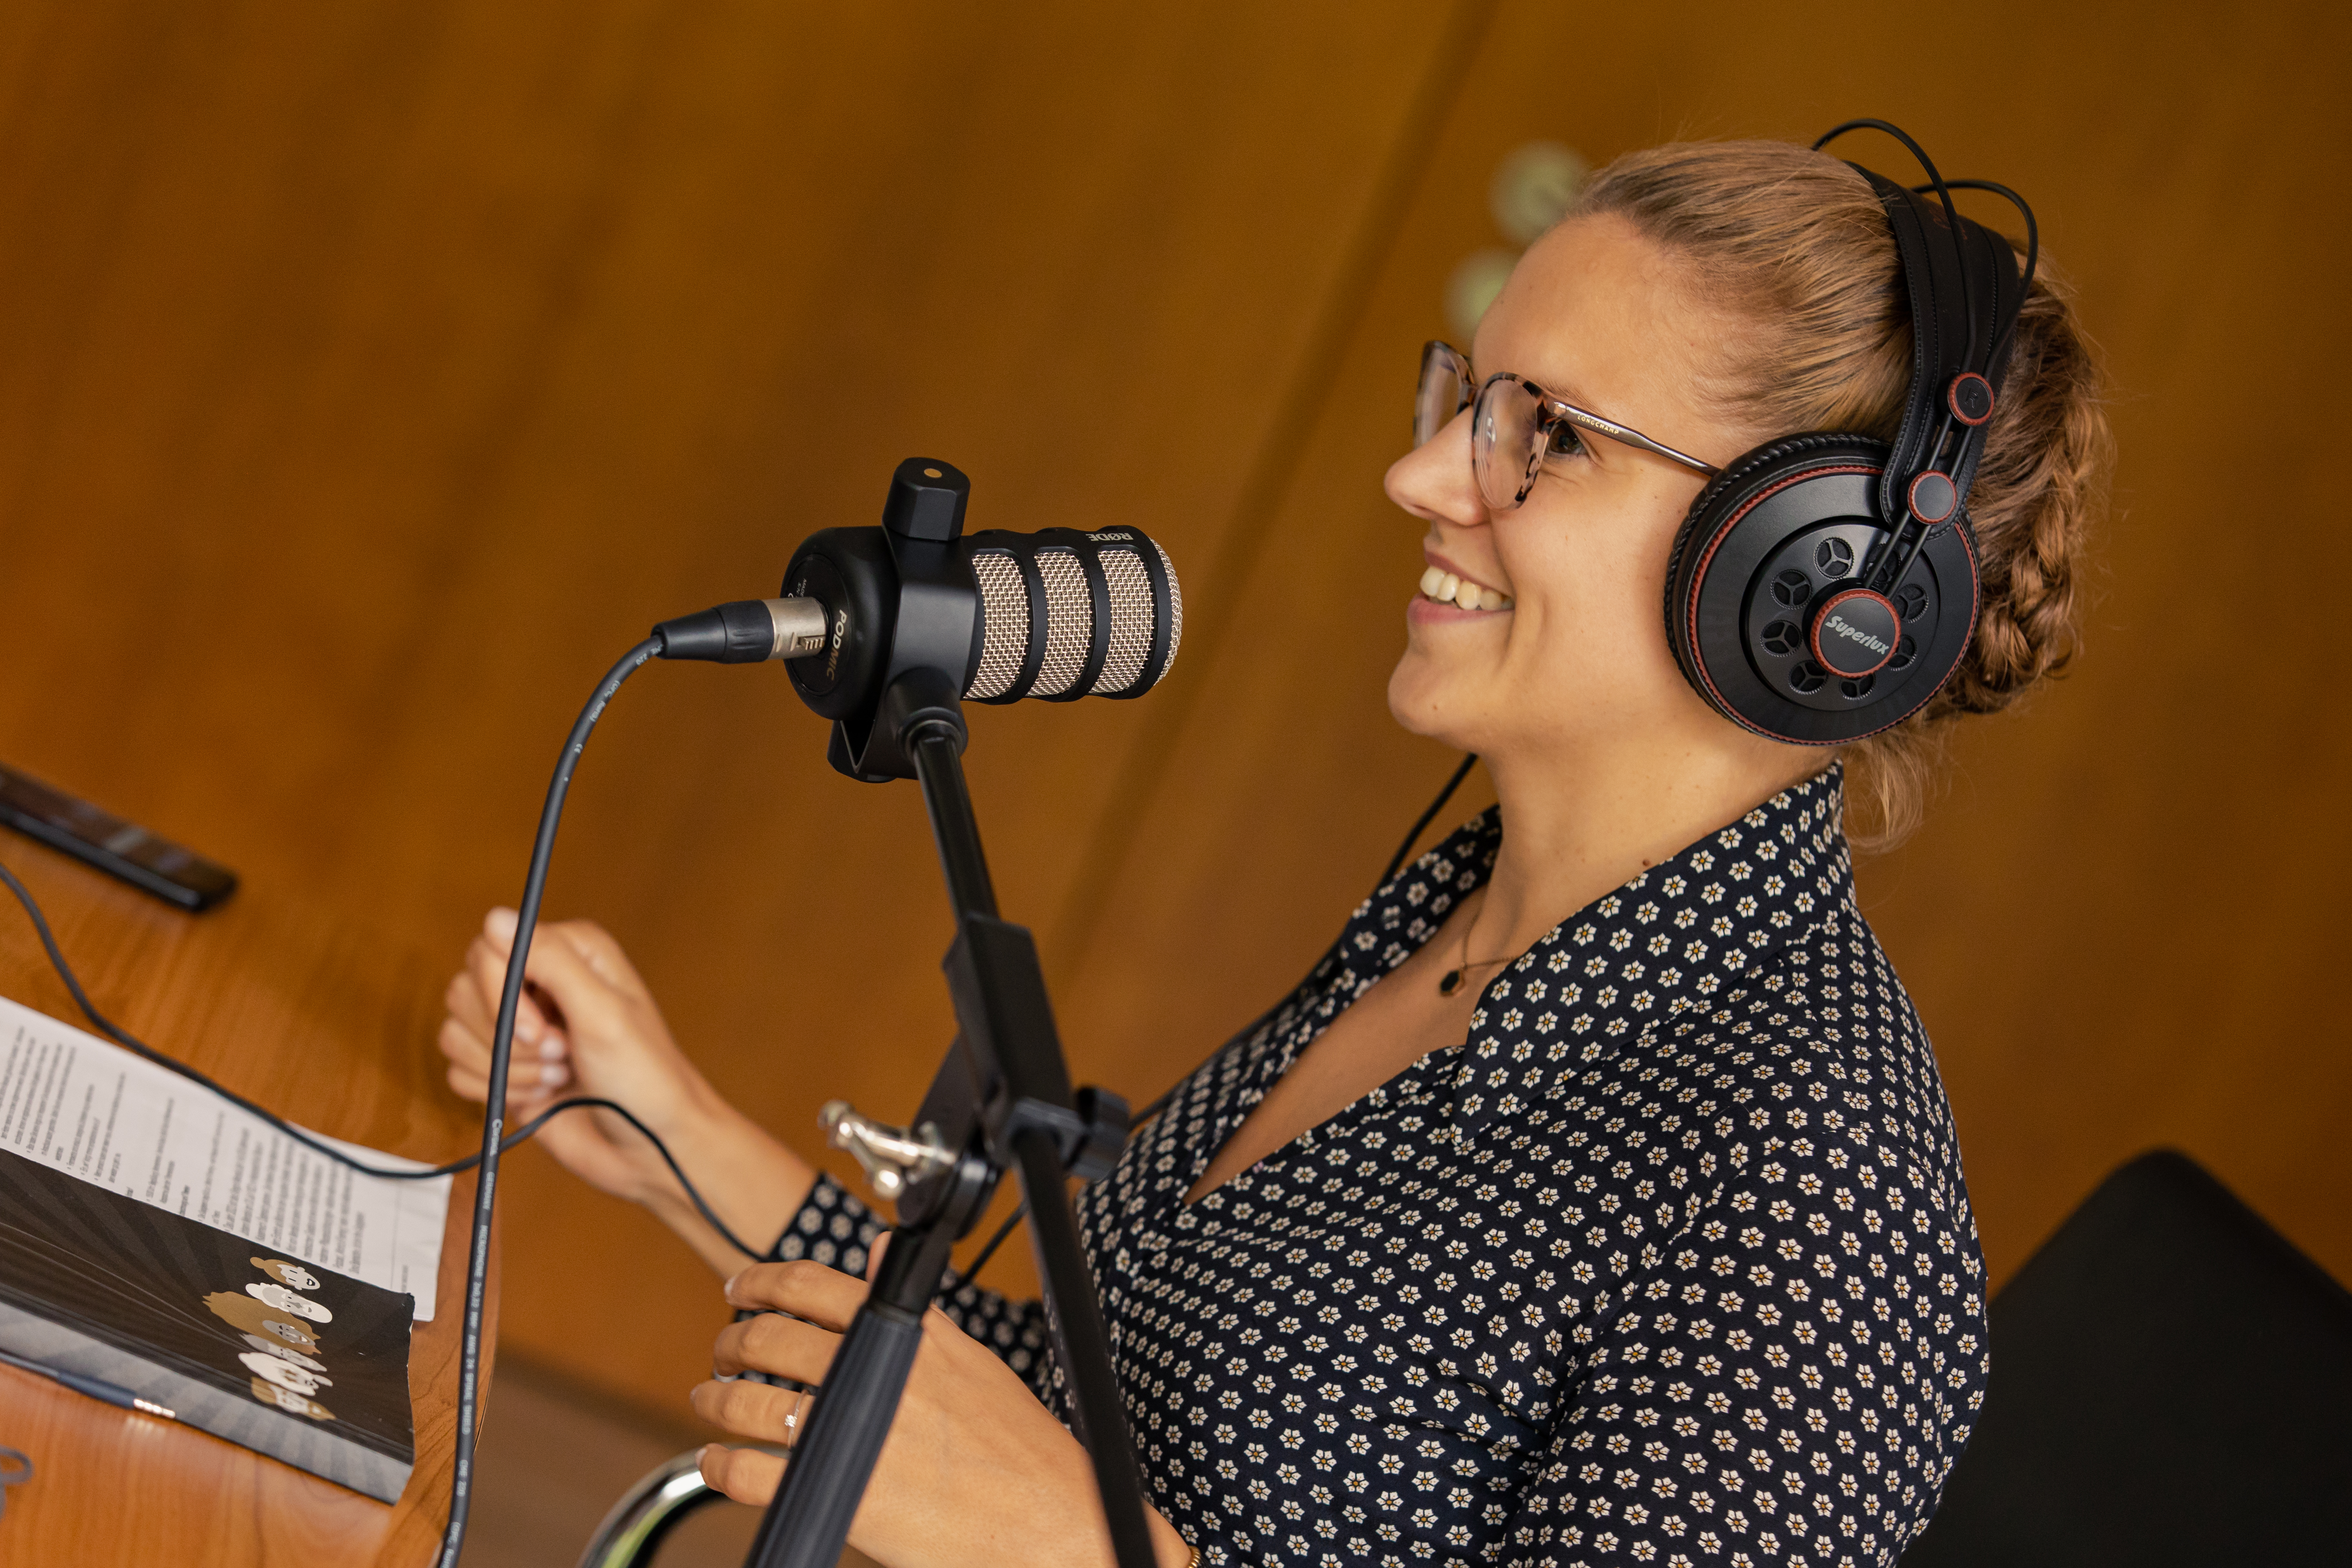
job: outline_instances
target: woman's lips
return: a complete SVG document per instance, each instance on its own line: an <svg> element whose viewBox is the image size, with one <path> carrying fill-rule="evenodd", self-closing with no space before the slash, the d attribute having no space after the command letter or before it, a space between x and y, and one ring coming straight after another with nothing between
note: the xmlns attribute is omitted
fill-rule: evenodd
<svg viewBox="0 0 2352 1568"><path fill-rule="evenodd" d="M1474 582L1433 563L1426 568L1418 584L1422 598L1433 605L1442 605L1469 612L1490 613L1509 610L1515 603L1511 596Z"/></svg>

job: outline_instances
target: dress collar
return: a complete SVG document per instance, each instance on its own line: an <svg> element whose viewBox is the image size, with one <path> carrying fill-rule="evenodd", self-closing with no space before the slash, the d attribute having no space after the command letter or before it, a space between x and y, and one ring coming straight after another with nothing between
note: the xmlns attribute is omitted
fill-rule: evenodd
<svg viewBox="0 0 2352 1568"><path fill-rule="evenodd" d="M1825 918L1853 903L1852 859L1843 830L1842 770L1833 763L1822 774L1779 794L1591 902L1552 928L1486 982L1452 1079L1456 1116L1467 1132L1510 1097L1491 1092L1512 1074L1500 1062L1595 1060L1628 1034L1641 1039L1686 1010L1703 1007ZM1383 885L1353 911L1327 987L1352 1000L1432 939L1452 908L1489 877L1504 834L1497 808L1489 807Z"/></svg>
<svg viewBox="0 0 2352 1568"><path fill-rule="evenodd" d="M1546 932L1501 973L1524 974L1541 962L1551 973L1572 966L1599 983L1590 988L1594 1006L1608 1007L1622 1000L1633 1013L1685 1008L1820 917L1819 910L1853 900L1851 858L1843 830L1842 765L1834 763L1814 778L1780 793L1590 903ZM1432 938L1455 903L1488 879L1504 836L1498 807L1488 807L1379 888L1353 911L1336 954L1350 975L1370 983L1392 971ZM1570 964L1549 963L1549 954L1574 952Z"/></svg>
<svg viewBox="0 0 2352 1568"><path fill-rule="evenodd" d="M1484 987L1465 1040L1432 1053L1369 1094L1361 1104L1442 1108L1458 1149L1489 1121L1559 1089L1569 1070L1641 1041L1684 1012L1720 1004L1774 954L1852 903L1851 861L1842 827L1841 771L1835 763L1816 778L1781 793L1576 911L1506 964ZM1148 1250L1167 1246L1172 1234L1216 1229L1224 1187L1192 1213L1181 1202L1202 1167L1307 1045L1344 1010L1432 938L1455 903L1489 877L1504 833L1497 811L1489 807L1391 879L1354 910L1337 943L1298 989L1182 1085L1165 1116L1144 1131L1138 1155L1153 1173L1135 1194L1135 1240ZM1297 1145L1311 1145L1322 1130L1304 1133Z"/></svg>

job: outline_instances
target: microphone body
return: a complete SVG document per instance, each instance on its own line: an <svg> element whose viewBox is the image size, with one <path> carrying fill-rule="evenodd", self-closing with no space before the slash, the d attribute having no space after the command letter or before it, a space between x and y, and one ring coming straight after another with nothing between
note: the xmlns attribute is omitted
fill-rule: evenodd
<svg viewBox="0 0 2352 1568"><path fill-rule="evenodd" d="M827 530L811 537L794 555L783 586L786 602L813 605L824 627L822 648L759 656L793 658L790 677L811 708L830 718L847 718L871 695L872 676L901 633L951 644L961 632L965 646L950 670L962 700L1002 704L1027 698L1066 701L1089 695L1129 700L1148 690L1166 673L1181 641L1181 589L1164 551L1146 536L1129 529L981 532L954 540L944 552L908 548L879 528ZM939 584L919 569L943 567L950 580Z"/></svg>
<svg viewBox="0 0 2352 1568"><path fill-rule="evenodd" d="M829 529L810 536L793 555L769 623L771 653L755 654L762 626L747 610L732 641L749 657L785 658L794 689L812 710L838 724L833 760L845 772L865 779L912 776L894 741L878 749L873 743L885 694L900 686L899 699L952 710L958 700L1003 704L1029 696L1049 700L1139 697L1163 678L1181 643L1181 592L1170 560L1155 542L1133 529L961 532L970 482L949 463L913 458L898 466L880 527Z"/></svg>

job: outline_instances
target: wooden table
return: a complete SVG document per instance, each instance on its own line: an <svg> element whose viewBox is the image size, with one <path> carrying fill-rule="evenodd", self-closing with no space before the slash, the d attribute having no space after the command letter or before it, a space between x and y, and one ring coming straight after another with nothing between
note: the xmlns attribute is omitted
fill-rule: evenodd
<svg viewBox="0 0 2352 1568"><path fill-rule="evenodd" d="M265 888L245 888L217 910L192 918L13 834L0 833L0 857L35 892L95 1005L131 1033L302 1125L394 1153L437 1162L473 1150L479 1125L444 1089L433 1044L445 974L413 954L316 917ZM0 1368L0 1444L24 1450L38 1469L32 1483L10 1489L0 1528L0 1568L102 1568L113 1564L412 1568L430 1562L443 1528L452 1471L461 1308L473 1180L456 1181L439 1273L436 1317L415 1330L410 1362L416 1467L398 1504L387 1506L193 1428L125 1413L15 1369ZM0 889L0 994L87 1027L42 953L28 921ZM498 1279L494 1250L483 1371L495 1333Z"/></svg>

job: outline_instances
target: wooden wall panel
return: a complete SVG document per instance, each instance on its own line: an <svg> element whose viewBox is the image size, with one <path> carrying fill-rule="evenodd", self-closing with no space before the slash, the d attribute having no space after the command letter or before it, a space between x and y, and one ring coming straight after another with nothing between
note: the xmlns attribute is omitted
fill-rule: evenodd
<svg viewBox="0 0 2352 1568"><path fill-rule="evenodd" d="M1976 727L1925 835L1863 872L1868 905L1938 1040L1992 1259L2006 1273L2107 1166L2155 1141L2186 1145L2340 1273L2352 1276L2345 1028L2327 1005L2348 771L2322 584L2347 552L2326 510L2348 323L2333 276L2347 142L2325 107L2347 37L2331 11L2039 8L2002 0L1964 29L1862 7L1751 8L1684 0L1625 16L1546 5L868 8L593 1L571 6L24 4L0 16L0 605L12 635L0 756L153 824L436 965L453 961L485 905L513 899L547 766L593 677L655 618L765 589L808 529L871 520L891 463L920 449L973 473L975 526L1139 524L1166 542L1189 588L1187 653L1146 702L982 711L970 761L1008 911L1038 926L1078 1072L1148 1099L1297 978L1361 892L1450 760L1390 724L1381 693L1418 555L1379 478L1402 442L1412 361L1461 257L1495 242L1485 190L1505 152L1544 136L1599 157L1677 133L1804 136L1857 111L1900 118L1954 163L2026 188L2113 358L2125 466L2085 661L2029 711ZM823 730L771 672L655 667L615 704L582 772L551 907L604 919L636 953L697 1058L769 1122L798 1138L835 1092L881 1114L910 1108L946 1037L940 894L913 792L852 786L822 766ZM699 1268L653 1227L526 1155L509 1187L506 1345L673 1410L722 1314Z"/></svg>
<svg viewBox="0 0 2352 1568"><path fill-rule="evenodd" d="M1861 870L1864 906L1918 1001L1943 1061L1990 1261L2004 1278L2108 1169L2151 1144L2177 1143L2207 1163L2341 1277L2352 1278L2352 1051L2332 979L2347 926L2336 889L2352 865L2350 700L2333 668L2332 586L2352 562L2328 501L2352 395L2339 371L2352 344L2352 307L2332 281L2348 226L2342 203L2312 197L2352 173L2352 142L2328 104L2352 32L2320 6L2259 8L2221 26L2189 7L2060 9L2001 3L1958 30L1903 24L1880 8L1678 4L1621 15L1511 0L1478 54L1286 486L1260 570L1238 589L1237 634L1201 676L1215 695L1171 713L1163 788L1083 931L1070 933L1069 1033L1126 1063L1147 1095L1291 984L1320 951L1447 767L1447 757L1394 730L1381 698L1418 565L1419 524L1385 502L1379 479L1401 446L1416 346L1446 328L1441 304L1449 270L1472 249L1501 243L1486 211L1487 181L1507 151L1535 137L1562 141L1595 160L1677 135L1810 136L1855 113L1897 118L1958 174L1989 174L2030 194L2052 253L2080 284L2084 319L2109 353L2122 466L2090 595L2088 650L2071 677L2014 712L1963 727L1927 830Z"/></svg>
<svg viewBox="0 0 2352 1568"><path fill-rule="evenodd" d="M0 22L1 605L16 651L0 699L0 756L198 845L265 883L451 966L487 905L514 899L547 771L572 712L608 663L661 616L770 590L807 531L874 520L891 465L913 450L950 458L975 476L975 526L1141 525L1187 566L1215 554L1328 293L1376 228L1377 204L1451 14L1402 5L1239 9L684 5L289 6L26 5ZM773 672L655 667L616 703L582 771L551 907L600 916L631 945L692 1049L724 1087L797 1137L835 1092L885 1113L912 1107L950 1032L937 963L949 931L919 799L841 780L822 763L824 731ZM653 1226L524 1155L510 1184L506 1344L674 1407L724 1317L709 1277ZM1045 913L1063 903L1143 706L986 713L972 761L1008 909Z"/></svg>

